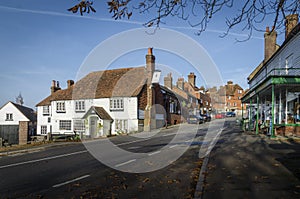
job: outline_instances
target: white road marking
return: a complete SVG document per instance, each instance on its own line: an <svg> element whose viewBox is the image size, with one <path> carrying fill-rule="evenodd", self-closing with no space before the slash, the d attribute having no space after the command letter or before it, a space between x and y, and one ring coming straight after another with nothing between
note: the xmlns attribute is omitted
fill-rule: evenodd
<svg viewBox="0 0 300 199"><path fill-rule="evenodd" d="M152 138L148 138L146 139L140 140L136 140L128 142L117 144L116 145L116 146L120 146L129 144L139 142L145 141L150 139Z"/></svg>
<svg viewBox="0 0 300 199"><path fill-rule="evenodd" d="M32 163L39 162L47 160L55 159L59 158L64 157L75 155L83 153L88 152L87 150L82 150L84 151L79 151L71 153L65 154L54 156L44 158L33 160L27 161L16 163L0 166L0 169L11 167L27 164Z"/></svg>
<svg viewBox="0 0 300 199"><path fill-rule="evenodd" d="M171 146L168 148L173 148L179 145L176 144Z"/></svg>
<svg viewBox="0 0 300 199"><path fill-rule="evenodd" d="M71 180L58 184L51 186L54 188L60 187L73 182L86 178L90 176L91 175L86 175L79 177L72 180Z"/></svg>
<svg viewBox="0 0 300 199"><path fill-rule="evenodd" d="M115 165L115 167L119 167L130 163L136 161L136 159L133 159L128 161Z"/></svg>
<svg viewBox="0 0 300 199"><path fill-rule="evenodd" d="M150 156L160 153L162 151L154 151L156 152L149 153L148 156Z"/></svg>
<svg viewBox="0 0 300 199"><path fill-rule="evenodd" d="M176 135L178 133L169 133L171 134L166 134L162 135L162 137L171 136L172 135Z"/></svg>

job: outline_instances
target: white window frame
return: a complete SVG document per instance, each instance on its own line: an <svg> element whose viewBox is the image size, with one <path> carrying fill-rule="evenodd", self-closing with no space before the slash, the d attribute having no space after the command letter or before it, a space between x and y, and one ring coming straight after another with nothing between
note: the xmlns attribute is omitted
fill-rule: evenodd
<svg viewBox="0 0 300 199"><path fill-rule="evenodd" d="M6 113L6 121L13 121L13 113Z"/></svg>
<svg viewBox="0 0 300 199"><path fill-rule="evenodd" d="M79 133L84 133L85 131L85 121L80 119L77 119L73 120L73 130Z"/></svg>
<svg viewBox="0 0 300 199"><path fill-rule="evenodd" d="M49 115L50 113L50 107L48 106L43 106L43 115Z"/></svg>
<svg viewBox="0 0 300 199"><path fill-rule="evenodd" d="M41 134L47 134L47 125L42 125L41 128Z"/></svg>
<svg viewBox="0 0 300 199"><path fill-rule="evenodd" d="M85 101L83 100L78 100L80 101L75 101L75 112L85 112Z"/></svg>
<svg viewBox="0 0 300 199"><path fill-rule="evenodd" d="M110 101L110 110L113 111L123 111L124 109L124 100L121 98L111 98Z"/></svg>
<svg viewBox="0 0 300 199"><path fill-rule="evenodd" d="M66 112L65 103L66 102L56 102L56 112L61 113L65 113Z"/></svg>
<svg viewBox="0 0 300 199"><path fill-rule="evenodd" d="M127 133L128 131L128 120L119 119L115 119L115 129L118 133L119 131Z"/></svg>
<svg viewBox="0 0 300 199"><path fill-rule="evenodd" d="M72 121L70 120L59 120L59 130L70 130L68 131L72 130Z"/></svg>

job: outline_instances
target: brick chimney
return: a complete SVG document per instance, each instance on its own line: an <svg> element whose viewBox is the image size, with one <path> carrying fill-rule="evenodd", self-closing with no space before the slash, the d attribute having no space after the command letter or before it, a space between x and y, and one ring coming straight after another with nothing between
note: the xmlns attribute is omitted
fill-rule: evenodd
<svg viewBox="0 0 300 199"><path fill-rule="evenodd" d="M151 83L154 71L155 71L155 56L153 54L153 48L148 48L148 52L146 56L146 68L147 72L148 84Z"/></svg>
<svg viewBox="0 0 300 199"><path fill-rule="evenodd" d="M73 84L74 86L74 81L72 80L67 80L67 87L70 88Z"/></svg>
<svg viewBox="0 0 300 199"><path fill-rule="evenodd" d="M172 74L170 73L169 72L165 78L164 76L164 86L169 87L167 88L172 89Z"/></svg>
<svg viewBox="0 0 300 199"><path fill-rule="evenodd" d="M55 93L57 90L61 90L61 88L59 86L59 82L54 80L52 80L51 90L51 94Z"/></svg>
<svg viewBox="0 0 300 199"><path fill-rule="evenodd" d="M286 32L285 33L285 39L287 38L289 34L298 23L298 14L294 14L286 16L285 23Z"/></svg>
<svg viewBox="0 0 300 199"><path fill-rule="evenodd" d="M155 103L155 88L152 84L152 80L153 74L155 70L155 57L152 52L153 48L148 48L148 52L146 56L146 65L147 85L147 105L145 109L144 118L144 131L149 132L147 131L151 131L151 129L156 129L156 113L155 106L153 106Z"/></svg>
<svg viewBox="0 0 300 199"><path fill-rule="evenodd" d="M180 77L182 78L178 78L177 83L177 87L182 90L184 90L184 78Z"/></svg>
<svg viewBox="0 0 300 199"><path fill-rule="evenodd" d="M193 72L190 72L189 76L188 74L188 82L194 87L195 87L196 77L196 76Z"/></svg>
<svg viewBox="0 0 300 199"><path fill-rule="evenodd" d="M233 83L234 82L230 80L228 81L227 82L228 85L232 85Z"/></svg>
<svg viewBox="0 0 300 199"><path fill-rule="evenodd" d="M264 35L264 42L265 46L264 53L264 62L267 62L271 56L275 53L276 49L276 45L277 33L275 30L271 31L270 31L269 27L266 27L266 31Z"/></svg>

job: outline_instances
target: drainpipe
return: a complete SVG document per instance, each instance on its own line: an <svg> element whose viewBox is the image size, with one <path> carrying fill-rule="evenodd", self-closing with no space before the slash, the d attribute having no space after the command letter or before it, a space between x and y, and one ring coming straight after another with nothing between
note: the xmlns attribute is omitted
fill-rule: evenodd
<svg viewBox="0 0 300 199"><path fill-rule="evenodd" d="M281 124L282 118L282 100L281 91L280 89L279 100L279 124Z"/></svg>
<svg viewBox="0 0 300 199"><path fill-rule="evenodd" d="M259 132L259 127L258 123L259 119L259 97L257 94L257 104L256 119L256 136Z"/></svg>
<svg viewBox="0 0 300 199"><path fill-rule="evenodd" d="M288 96L288 92L286 88L286 95L285 100L286 98L285 109L285 124L289 123L288 122L287 120L288 116L288 100L287 102Z"/></svg>
<svg viewBox="0 0 300 199"><path fill-rule="evenodd" d="M249 130L251 130L252 124L251 126L252 122L252 97L250 100L250 107L249 120Z"/></svg>

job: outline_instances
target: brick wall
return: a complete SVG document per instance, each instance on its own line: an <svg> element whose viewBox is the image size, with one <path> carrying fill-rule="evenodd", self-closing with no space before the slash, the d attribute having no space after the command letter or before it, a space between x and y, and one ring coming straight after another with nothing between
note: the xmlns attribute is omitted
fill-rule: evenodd
<svg viewBox="0 0 300 199"><path fill-rule="evenodd" d="M28 138L29 123L25 121L20 121L19 124L19 145L27 144Z"/></svg>
<svg viewBox="0 0 300 199"><path fill-rule="evenodd" d="M146 83L143 87L141 92L138 97L138 108L141 110L145 110L145 109L147 105L147 87Z"/></svg>

